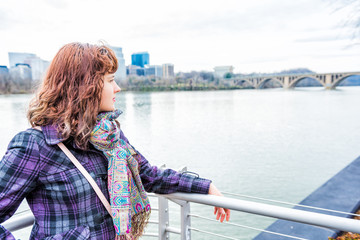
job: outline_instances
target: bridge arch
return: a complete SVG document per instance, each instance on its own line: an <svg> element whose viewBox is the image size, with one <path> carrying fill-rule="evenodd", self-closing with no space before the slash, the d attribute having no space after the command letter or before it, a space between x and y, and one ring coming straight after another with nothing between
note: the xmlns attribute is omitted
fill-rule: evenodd
<svg viewBox="0 0 360 240"><path fill-rule="evenodd" d="M331 89L335 89L336 87L337 86L343 81L347 78L353 76L360 76L360 74L347 74L343 76L335 81L330 88Z"/></svg>
<svg viewBox="0 0 360 240"><path fill-rule="evenodd" d="M284 86L283 82L276 78L266 78L262 80L257 84L258 85L254 88L259 89L263 89L265 84L270 81L272 81L272 80L277 82L280 83L280 84L283 88Z"/></svg>
<svg viewBox="0 0 360 240"><path fill-rule="evenodd" d="M241 85L242 83L246 83L250 86L254 88L254 84L250 81L246 79L238 79L234 80L234 81L236 85Z"/></svg>
<svg viewBox="0 0 360 240"><path fill-rule="evenodd" d="M310 78L315 80L320 83L324 88L325 86L324 80L323 82L321 79L320 79L316 77L310 76L302 76L294 80L289 84L288 88L295 88L295 87L299 81L300 82L302 80L304 80L306 78Z"/></svg>

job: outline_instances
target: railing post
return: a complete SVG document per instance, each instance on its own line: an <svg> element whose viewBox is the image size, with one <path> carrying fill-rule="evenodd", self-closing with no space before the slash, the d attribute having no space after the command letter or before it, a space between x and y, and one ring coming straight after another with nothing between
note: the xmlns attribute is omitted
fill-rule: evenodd
<svg viewBox="0 0 360 240"><path fill-rule="evenodd" d="M169 234L166 230L166 229L169 225L169 214L168 199L163 197L159 196L158 200L159 210L158 214L159 220L159 240L169 240Z"/></svg>
<svg viewBox="0 0 360 240"><path fill-rule="evenodd" d="M190 230L191 222L189 214L190 214L190 204L188 201L184 201L183 205L182 203L181 206L181 240L191 240L191 234Z"/></svg>

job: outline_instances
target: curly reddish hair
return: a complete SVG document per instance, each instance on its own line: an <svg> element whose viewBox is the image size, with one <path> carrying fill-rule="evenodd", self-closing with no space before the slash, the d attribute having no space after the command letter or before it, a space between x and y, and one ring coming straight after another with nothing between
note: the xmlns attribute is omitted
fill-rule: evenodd
<svg viewBox="0 0 360 240"><path fill-rule="evenodd" d="M104 81L103 76L108 73L115 73L118 67L118 63L114 52L109 48L103 45L95 45L79 43L69 43L62 47L51 62L45 77L35 96L30 103L27 115L29 121L32 126L42 126L50 124L54 125L57 129L60 137L64 140L72 137L79 148L83 149L87 149L90 136L95 124L100 105L101 97Z"/></svg>

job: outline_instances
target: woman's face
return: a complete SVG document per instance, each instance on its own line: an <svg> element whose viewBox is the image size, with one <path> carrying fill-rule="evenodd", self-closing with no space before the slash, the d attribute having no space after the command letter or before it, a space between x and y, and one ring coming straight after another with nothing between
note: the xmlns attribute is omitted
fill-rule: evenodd
<svg viewBox="0 0 360 240"><path fill-rule="evenodd" d="M121 91L121 89L117 84L114 79L114 74L109 73L104 75L104 86L102 92L100 106L100 112L113 111L115 110L114 104L115 102L115 94Z"/></svg>

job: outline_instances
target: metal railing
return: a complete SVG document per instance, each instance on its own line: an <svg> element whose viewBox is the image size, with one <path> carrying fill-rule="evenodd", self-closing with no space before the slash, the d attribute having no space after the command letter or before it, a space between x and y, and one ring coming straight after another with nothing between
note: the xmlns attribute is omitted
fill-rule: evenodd
<svg viewBox="0 0 360 240"><path fill-rule="evenodd" d="M168 232L180 233L181 237L181 240L191 240L191 230L199 231L198 229L192 228L190 222L190 217L200 217L200 216L190 214L190 203L195 203L226 208L233 210L259 215L308 224L316 226L345 231L360 233L360 221L343 217L341 217L295 209L248 201L225 197L221 197L209 195L177 193L172 193L174 194L159 195L159 240L164 240L168 239ZM173 201L181 206L181 229L176 229L170 227L168 223L169 215L167 199ZM304 239L276 233L272 233L275 234L290 237L296 239ZM236 239L226 236L221 236L228 239Z"/></svg>
<svg viewBox="0 0 360 240"><path fill-rule="evenodd" d="M153 208L153 210L158 211L158 222L154 221L150 223L158 224L158 233L146 233L145 236L157 237L160 240L168 240L170 233L180 234L182 240L191 240L191 231L196 231L205 234L215 235L219 237L219 234L212 233L192 227L191 224L191 218L207 218L194 214L190 214L190 203L195 203L212 206L216 206L230 209L235 211L239 211L259 215L298 222L316 226L345 231L360 233L360 221L343 217L334 216L330 215L283 207L251 201L242 200L233 198L199 194L175 193L163 195L155 194L150 195L158 197L158 208ZM3 226L10 231L15 231L32 225L34 219L30 211L27 213L23 213L13 217L4 223ZM180 212L181 224L180 228L175 228L170 225L170 217L168 201L170 200L178 204L181 208ZM303 239L282 234L270 232L271 233L296 239ZM233 226L250 228L236 223L227 223ZM221 237L228 239L237 239L235 238L221 235ZM252 228L256 230L268 232L268 231Z"/></svg>

